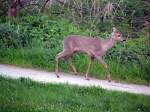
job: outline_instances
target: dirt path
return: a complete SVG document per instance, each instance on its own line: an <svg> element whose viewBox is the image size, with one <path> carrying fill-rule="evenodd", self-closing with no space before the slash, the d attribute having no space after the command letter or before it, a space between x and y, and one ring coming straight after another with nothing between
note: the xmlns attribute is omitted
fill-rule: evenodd
<svg viewBox="0 0 150 112"><path fill-rule="evenodd" d="M60 74L61 77L59 78L57 78L53 72L49 72L38 70L24 68L8 65L6 65L0 64L0 75L1 75L13 78L18 78L22 77L29 78L35 81L45 83L65 83L73 85L86 86L95 86L103 88L109 90L114 90L127 92L132 93L139 94L150 95L150 86L139 85L131 84L127 84L117 83L113 81L111 82L109 82L105 80L100 80L91 78L89 81L85 80L83 76L79 76L71 75L63 73Z"/></svg>

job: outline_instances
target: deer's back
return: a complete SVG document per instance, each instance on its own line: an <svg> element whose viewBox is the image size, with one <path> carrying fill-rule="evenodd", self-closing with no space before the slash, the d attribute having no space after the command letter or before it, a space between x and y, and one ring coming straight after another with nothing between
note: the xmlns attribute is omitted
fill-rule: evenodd
<svg viewBox="0 0 150 112"><path fill-rule="evenodd" d="M83 36L75 35L72 35L65 37L64 42L64 49L69 50L75 51L88 52L93 52L97 50L100 50L101 48L101 40L98 38L87 37Z"/></svg>

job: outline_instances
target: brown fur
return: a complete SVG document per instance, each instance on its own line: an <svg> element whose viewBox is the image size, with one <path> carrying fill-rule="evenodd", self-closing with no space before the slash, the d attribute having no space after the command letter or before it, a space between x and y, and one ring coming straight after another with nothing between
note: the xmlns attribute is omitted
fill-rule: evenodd
<svg viewBox="0 0 150 112"><path fill-rule="evenodd" d="M88 76L88 75L90 68L92 62L94 58L98 59L98 61L102 64L105 69L106 73L107 71L107 76L108 80L111 80L110 76L108 72L108 67L106 63L105 63L103 59L103 55L108 51L108 49L112 48L117 41L122 41L123 39L121 33L118 32L114 26L112 30L112 35L110 39L106 40L102 40L98 38L94 38L88 37L77 35L71 35L64 38L64 40L63 51L56 56L56 67L55 71L58 78L59 77L58 72L59 74L59 67L58 67L60 59L63 58L67 59L67 60L76 52L81 52L86 53L89 57L89 62L85 77L87 78L85 79L89 79ZM71 63L69 64L75 73L77 73L77 72L73 64Z"/></svg>

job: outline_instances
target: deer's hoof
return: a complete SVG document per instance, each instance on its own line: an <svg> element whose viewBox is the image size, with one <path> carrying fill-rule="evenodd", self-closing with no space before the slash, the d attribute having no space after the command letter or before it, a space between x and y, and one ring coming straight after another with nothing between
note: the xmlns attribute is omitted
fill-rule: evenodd
<svg viewBox="0 0 150 112"><path fill-rule="evenodd" d="M109 82L111 82L110 78L108 81Z"/></svg>
<svg viewBox="0 0 150 112"><path fill-rule="evenodd" d="M58 72L55 72L57 78L61 77L60 76L59 77Z"/></svg>
<svg viewBox="0 0 150 112"><path fill-rule="evenodd" d="M57 78L60 78L59 74L58 76L57 74Z"/></svg>
<svg viewBox="0 0 150 112"><path fill-rule="evenodd" d="M86 76L85 75L85 80L90 80L90 78Z"/></svg>
<svg viewBox="0 0 150 112"><path fill-rule="evenodd" d="M108 81L109 82L111 82L111 78L110 75L107 75L106 78Z"/></svg>

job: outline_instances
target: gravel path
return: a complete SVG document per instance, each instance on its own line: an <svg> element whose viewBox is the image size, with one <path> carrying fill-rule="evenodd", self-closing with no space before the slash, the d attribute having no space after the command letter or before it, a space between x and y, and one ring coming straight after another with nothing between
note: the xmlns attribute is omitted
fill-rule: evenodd
<svg viewBox="0 0 150 112"><path fill-rule="evenodd" d="M0 75L1 75L13 78L18 78L22 77L29 78L35 81L45 83L66 83L71 85L86 86L94 86L103 88L109 90L114 90L126 92L138 94L150 95L150 86L139 85L131 84L125 84L119 83L112 81L113 82L109 82L106 80L100 80L91 78L89 81L84 79L84 77L82 76L77 76L64 73L62 73L60 74L60 78L57 78L55 74L53 72L49 72L45 71L32 69L24 68L8 65L6 65L0 64Z"/></svg>

